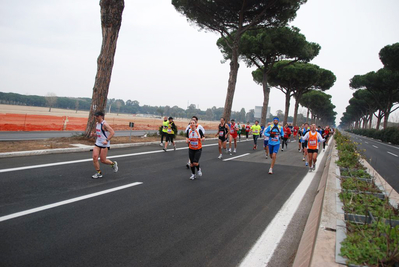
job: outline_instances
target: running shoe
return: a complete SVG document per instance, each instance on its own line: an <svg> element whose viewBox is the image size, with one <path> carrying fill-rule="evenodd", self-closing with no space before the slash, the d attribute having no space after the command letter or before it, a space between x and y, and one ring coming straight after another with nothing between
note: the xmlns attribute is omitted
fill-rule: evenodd
<svg viewBox="0 0 399 267"><path fill-rule="evenodd" d="M316 164L313 165L313 170L317 169L316 168Z"/></svg>
<svg viewBox="0 0 399 267"><path fill-rule="evenodd" d="M166 150L167 149L163 148L164 152L166 152Z"/></svg>
<svg viewBox="0 0 399 267"><path fill-rule="evenodd" d="M282 151L284 151L283 147L281 150Z"/></svg>
<svg viewBox="0 0 399 267"><path fill-rule="evenodd" d="M305 157L303 157L303 161L305 161Z"/></svg>
<svg viewBox="0 0 399 267"><path fill-rule="evenodd" d="M158 145L162 146L165 144L161 143Z"/></svg>
<svg viewBox="0 0 399 267"><path fill-rule="evenodd" d="M93 176L92 174L92 178L95 179L102 178L102 176L103 178L102 173L100 173L96 172Z"/></svg>
<svg viewBox="0 0 399 267"><path fill-rule="evenodd" d="M308 166L309 165L307 161L305 164L305 166Z"/></svg>
<svg viewBox="0 0 399 267"><path fill-rule="evenodd" d="M115 173L118 172L118 165L117 161L114 161L114 165L113 163L112 167Z"/></svg>
<svg viewBox="0 0 399 267"><path fill-rule="evenodd" d="M200 168L197 173L200 178L202 176L202 172L201 168Z"/></svg>
<svg viewBox="0 0 399 267"><path fill-rule="evenodd" d="M313 168L312 170L312 167L309 167L309 172L312 172Z"/></svg>
<svg viewBox="0 0 399 267"><path fill-rule="evenodd" d="M189 169L190 167L190 163L186 163L186 168Z"/></svg>
<svg viewBox="0 0 399 267"><path fill-rule="evenodd" d="M195 174L193 174L190 176L190 180L194 180L195 178Z"/></svg>
<svg viewBox="0 0 399 267"><path fill-rule="evenodd" d="M228 152L231 153L231 149L229 147Z"/></svg>
<svg viewBox="0 0 399 267"><path fill-rule="evenodd" d="M271 167L269 170L269 174L273 174L273 171Z"/></svg>
<svg viewBox="0 0 399 267"><path fill-rule="evenodd" d="M222 154L220 154L218 158L218 159L222 159Z"/></svg>
<svg viewBox="0 0 399 267"><path fill-rule="evenodd" d="M268 155L266 155L266 159L268 159Z"/></svg>
<svg viewBox="0 0 399 267"><path fill-rule="evenodd" d="M234 154L237 153L235 148L233 152Z"/></svg>

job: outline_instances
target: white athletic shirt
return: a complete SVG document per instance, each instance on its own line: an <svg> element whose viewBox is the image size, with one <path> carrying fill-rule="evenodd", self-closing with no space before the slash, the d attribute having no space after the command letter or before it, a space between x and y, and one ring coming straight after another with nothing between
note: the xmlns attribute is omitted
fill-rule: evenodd
<svg viewBox="0 0 399 267"><path fill-rule="evenodd" d="M105 120L104 119L101 123L97 123L96 126L96 133L97 137L95 145L101 147L110 147L110 141L108 141L106 145L103 144L104 140L105 142L108 136L109 136L109 132L104 129L103 125L105 122Z"/></svg>
<svg viewBox="0 0 399 267"><path fill-rule="evenodd" d="M203 127L202 126L198 124L197 127L198 132L200 129L205 136L205 131ZM185 131L187 134L187 132L190 128L190 124L189 124L186 129Z"/></svg>

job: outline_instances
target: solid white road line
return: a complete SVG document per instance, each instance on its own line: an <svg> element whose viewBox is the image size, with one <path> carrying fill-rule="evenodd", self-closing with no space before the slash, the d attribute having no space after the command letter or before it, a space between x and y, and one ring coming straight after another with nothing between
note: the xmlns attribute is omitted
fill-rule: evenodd
<svg viewBox="0 0 399 267"><path fill-rule="evenodd" d="M25 170L39 168L56 166L63 165L79 163L92 161L92 158L88 159L86 159L69 161L53 163L35 165L29 166L19 167L4 169L0 169L0 173L10 172L15 171ZM141 152L136 153L117 155L107 157L110 159L115 158L119 158L137 156L156 153L166 153L162 150L157 150L153 151ZM219 144L206 144L208 145L203 145L203 147L214 146ZM184 147L180 148L175 149L177 150L181 150L188 149L188 147ZM166 150L169 151L171 150Z"/></svg>
<svg viewBox="0 0 399 267"><path fill-rule="evenodd" d="M274 252L281 240L291 220L311 183L320 164L317 164L315 172L310 172L304 177L302 181L282 207L254 245L240 264L240 267L262 267L267 266ZM322 156L317 161L319 162L322 160Z"/></svg>
<svg viewBox="0 0 399 267"><path fill-rule="evenodd" d="M392 155L396 157L399 157L399 156L395 154L388 151L387 153Z"/></svg>
<svg viewBox="0 0 399 267"><path fill-rule="evenodd" d="M53 208L68 204L87 199L95 197L113 192L142 184L142 182L137 182L129 184L126 185L113 188L98 192L83 196L51 204L31 209L0 217L0 222L1 222L19 217L42 211Z"/></svg>
<svg viewBox="0 0 399 267"><path fill-rule="evenodd" d="M240 155L226 159L223 159L223 161L227 161L232 160L234 159L243 157L248 155L251 153L246 153L241 155Z"/></svg>

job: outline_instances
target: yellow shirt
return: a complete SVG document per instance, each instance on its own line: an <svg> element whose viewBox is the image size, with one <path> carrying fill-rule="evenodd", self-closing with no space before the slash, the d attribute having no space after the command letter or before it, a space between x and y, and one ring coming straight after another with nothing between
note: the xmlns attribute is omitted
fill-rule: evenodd
<svg viewBox="0 0 399 267"><path fill-rule="evenodd" d="M259 125L253 125L251 126L252 134L255 135L259 135L261 130L261 126Z"/></svg>

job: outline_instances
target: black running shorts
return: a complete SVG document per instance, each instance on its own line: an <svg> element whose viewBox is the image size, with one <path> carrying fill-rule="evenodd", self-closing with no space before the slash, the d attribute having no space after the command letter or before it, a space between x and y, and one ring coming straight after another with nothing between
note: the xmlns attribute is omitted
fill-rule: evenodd
<svg viewBox="0 0 399 267"><path fill-rule="evenodd" d="M189 149L189 158L191 163L199 163L200 157L201 157L202 149L197 150Z"/></svg>

